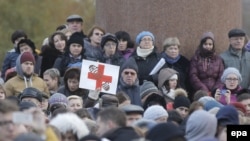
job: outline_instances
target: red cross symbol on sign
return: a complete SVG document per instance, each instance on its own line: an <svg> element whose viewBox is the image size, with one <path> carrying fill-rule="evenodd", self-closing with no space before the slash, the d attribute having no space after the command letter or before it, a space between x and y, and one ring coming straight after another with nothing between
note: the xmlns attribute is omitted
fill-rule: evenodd
<svg viewBox="0 0 250 141"><path fill-rule="evenodd" d="M104 75L104 70L105 66L101 64L99 64L98 67L98 71L96 73L88 72L88 78L96 80L96 89L99 88L103 87L102 86L103 81L104 82L108 82L111 83L112 81L112 76L110 76Z"/></svg>

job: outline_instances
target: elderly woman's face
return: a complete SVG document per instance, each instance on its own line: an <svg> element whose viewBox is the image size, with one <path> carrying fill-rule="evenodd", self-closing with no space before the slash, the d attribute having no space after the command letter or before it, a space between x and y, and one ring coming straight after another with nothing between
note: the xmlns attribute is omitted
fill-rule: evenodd
<svg viewBox="0 0 250 141"><path fill-rule="evenodd" d="M231 90L235 89L238 85L239 84L239 80L237 76L237 75L230 73L232 74L227 75L225 82L226 88L230 90Z"/></svg>
<svg viewBox="0 0 250 141"><path fill-rule="evenodd" d="M174 59L179 55L179 47L177 45L173 45L168 47L167 47L165 51L166 54L170 57Z"/></svg>
<svg viewBox="0 0 250 141"><path fill-rule="evenodd" d="M153 46L153 40L151 36L145 36L141 39L140 43L140 47L143 49L151 49Z"/></svg>

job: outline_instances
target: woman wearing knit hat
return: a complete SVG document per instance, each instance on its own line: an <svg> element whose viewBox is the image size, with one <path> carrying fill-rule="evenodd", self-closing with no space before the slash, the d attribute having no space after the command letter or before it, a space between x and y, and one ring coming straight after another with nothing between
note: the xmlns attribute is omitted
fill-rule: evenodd
<svg viewBox="0 0 250 141"><path fill-rule="evenodd" d="M214 95L215 99L225 105L232 103L230 102L235 102L237 101L237 97L236 99L238 92L240 92L242 89L243 88L239 85L242 80L242 77L238 69L232 67L228 67L230 68L225 69L221 77L221 82L225 84L221 87L217 88Z"/></svg>
<svg viewBox="0 0 250 141"><path fill-rule="evenodd" d="M189 88L188 83L189 82L187 74L188 74L189 69L189 65L190 63L188 59L180 54L180 42L178 38L176 37L170 37L166 39L165 40L163 43L163 51L161 54L163 58L164 58L166 63L165 64L162 68L171 68L178 72L179 81L180 83L180 87L187 90Z"/></svg>
<svg viewBox="0 0 250 141"><path fill-rule="evenodd" d="M138 45L135 52L131 55L135 60L138 66L138 74L139 82L140 86L143 82L143 80L146 80L151 81L155 83L156 84L157 82L154 82L155 80L156 81L154 75L149 75L150 73L153 69L160 59L160 57L158 53L156 51L156 47L154 46L155 42L155 38L153 34L151 32L147 31L143 31L139 33L136 38L136 44Z"/></svg>
<svg viewBox="0 0 250 141"><path fill-rule="evenodd" d="M205 32L202 36L200 42L200 43L194 55L191 60L189 75L190 81L193 87L194 91L195 92L199 90L204 90L210 93L215 87L219 87L223 85L222 84L220 80L220 78L224 70L224 67L222 59L215 53L215 49L214 36L212 32Z"/></svg>
<svg viewBox="0 0 250 141"><path fill-rule="evenodd" d="M117 52L118 42L118 40L115 35L108 33L102 37L101 44L101 48L103 49L103 53L101 59L100 57L100 62L101 62L114 65L120 66L124 63L125 59Z"/></svg>
<svg viewBox="0 0 250 141"><path fill-rule="evenodd" d="M82 59L86 58L84 54L84 46L83 39L80 33L76 32L74 33L73 33L67 43L67 45L65 49L65 53L61 56L57 58L54 64L53 68L57 68L60 72L61 76L63 76L65 72L68 68L75 67L81 68L82 60Z"/></svg>

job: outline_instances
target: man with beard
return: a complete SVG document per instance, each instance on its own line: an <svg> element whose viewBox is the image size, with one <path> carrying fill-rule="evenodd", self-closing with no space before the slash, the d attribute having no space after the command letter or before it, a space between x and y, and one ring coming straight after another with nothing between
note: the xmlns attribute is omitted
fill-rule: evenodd
<svg viewBox="0 0 250 141"><path fill-rule="evenodd" d="M24 52L17 58L16 63L16 69L17 75L7 81L4 86L6 91L6 96L13 96L11 95L18 96L25 88L32 87L36 88L42 92L49 94L48 88L47 87L44 81L35 74L34 71L35 60L33 55L29 52Z"/></svg>

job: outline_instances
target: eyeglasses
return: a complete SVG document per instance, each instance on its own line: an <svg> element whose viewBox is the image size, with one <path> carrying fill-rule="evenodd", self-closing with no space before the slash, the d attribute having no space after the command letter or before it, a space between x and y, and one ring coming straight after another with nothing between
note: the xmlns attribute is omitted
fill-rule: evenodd
<svg viewBox="0 0 250 141"><path fill-rule="evenodd" d="M11 125L16 125L11 121L0 121L0 127L9 127Z"/></svg>
<svg viewBox="0 0 250 141"><path fill-rule="evenodd" d="M103 34L101 33L93 33L97 36L103 36Z"/></svg>
<svg viewBox="0 0 250 141"><path fill-rule="evenodd" d="M117 44L115 43L108 43L104 45L105 47L114 48L115 48Z"/></svg>
<svg viewBox="0 0 250 141"><path fill-rule="evenodd" d="M226 81L235 82L239 80L238 78L226 78Z"/></svg>
<svg viewBox="0 0 250 141"><path fill-rule="evenodd" d="M124 73L125 75L129 75L129 74L133 76L137 73L125 71Z"/></svg>
<svg viewBox="0 0 250 141"><path fill-rule="evenodd" d="M154 41L150 38L145 38L141 39L141 41L145 42L148 41L149 42Z"/></svg>

